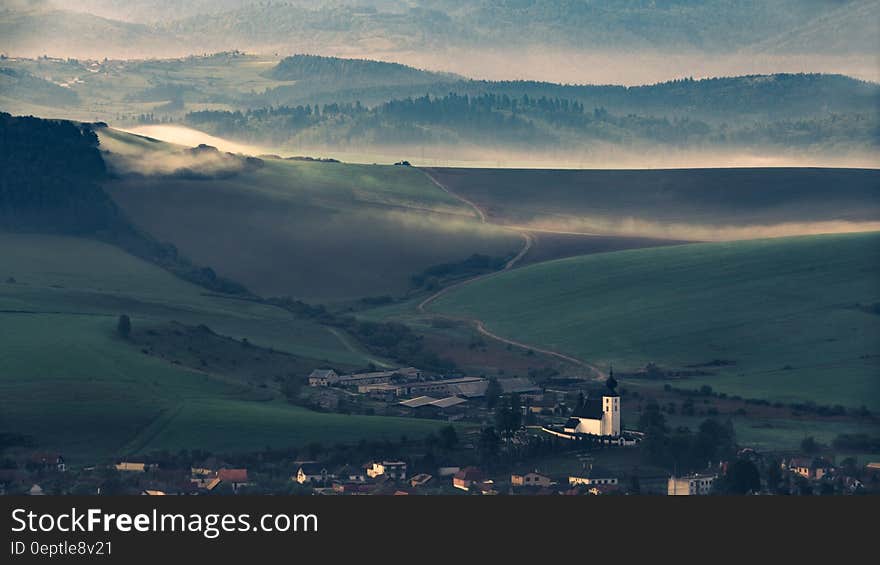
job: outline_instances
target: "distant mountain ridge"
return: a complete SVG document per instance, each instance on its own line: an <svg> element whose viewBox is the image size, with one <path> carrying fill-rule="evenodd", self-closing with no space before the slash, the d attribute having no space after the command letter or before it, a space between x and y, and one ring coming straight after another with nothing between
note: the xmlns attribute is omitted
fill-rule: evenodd
<svg viewBox="0 0 880 565"><path fill-rule="evenodd" d="M878 48L876 23L880 20L880 3L876 0L779 0L774 2L710 0L608 0L601 3L570 0L477 0L473 2L416 0L403 4L374 1L322 3L320 7L304 2L199 2L184 10L173 9L166 0L137 0L126 2L127 12L118 1L77 3L55 0L46 8L26 10L11 8L0 12L0 49L24 55L36 55L41 44L50 53L77 56L101 56L150 49L158 56L239 48L253 51L404 50L428 50L452 47L501 48L532 46L619 50L664 49L723 53L738 50L787 53L874 53ZM120 21L83 12L91 8L104 15L141 14L132 21ZM59 6L73 11L51 9Z"/></svg>

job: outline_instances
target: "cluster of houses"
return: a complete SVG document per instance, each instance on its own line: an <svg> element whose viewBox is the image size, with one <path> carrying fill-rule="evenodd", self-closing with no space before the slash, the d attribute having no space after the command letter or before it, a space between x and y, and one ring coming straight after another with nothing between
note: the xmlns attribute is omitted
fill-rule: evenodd
<svg viewBox="0 0 880 565"><path fill-rule="evenodd" d="M581 495L644 494L679 496L711 495L720 474L725 472L724 464L710 471L678 476L624 473L593 464L582 464L579 470L562 474L550 474L534 469L509 473L488 473L479 467L446 465L410 474L407 461L380 458L363 465L332 465L317 461L295 461L289 481L313 494L332 495L448 494ZM124 460L102 469L90 468L75 471L79 485L92 485L87 492L101 495L107 468L126 478L127 492L154 496L169 495L189 495L249 492L249 488L262 486L264 470L257 469L256 478L245 468L208 464L182 469L161 469L157 464ZM872 463L856 468L838 467L823 457L792 457L781 462L783 477L788 477L793 492L805 493L796 483L816 486L833 485L837 493L880 492L880 463ZM28 494L38 496L57 489L58 478L72 474L62 456L54 453L36 453L27 458L27 469L0 469L0 494ZM737 457L758 460L761 455L746 448Z"/></svg>

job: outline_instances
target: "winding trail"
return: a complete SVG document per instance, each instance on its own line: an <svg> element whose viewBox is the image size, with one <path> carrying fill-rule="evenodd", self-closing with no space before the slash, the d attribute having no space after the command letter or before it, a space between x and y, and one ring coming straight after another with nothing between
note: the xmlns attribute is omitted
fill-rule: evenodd
<svg viewBox="0 0 880 565"><path fill-rule="evenodd" d="M554 350L542 348L500 336L488 329L483 321L475 318L463 318L428 312L427 307L441 297L450 291L478 281L492 277L514 268L528 253L534 245L535 239L531 231L543 232L546 230L529 230L516 226L510 226L499 224L491 224L497 227L516 232L523 238L523 245L519 252L505 264L503 268L497 271L473 277L443 288L426 298L418 304L417 309L420 313L453 320L464 321L473 325L480 334L501 343L530 351L538 352L587 369L600 379L608 378L599 367L587 362ZM426 170L420 169L432 183L451 196L473 209L482 224L489 224L486 213L474 202L454 192L440 182ZM577 234L581 235L595 235L593 234Z"/></svg>

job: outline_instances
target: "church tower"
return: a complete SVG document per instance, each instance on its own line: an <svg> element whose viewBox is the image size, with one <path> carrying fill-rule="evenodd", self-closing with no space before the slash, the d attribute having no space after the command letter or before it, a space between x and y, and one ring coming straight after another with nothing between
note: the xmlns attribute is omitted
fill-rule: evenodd
<svg viewBox="0 0 880 565"><path fill-rule="evenodd" d="M621 435L620 412L620 397L616 391L617 382L613 375L613 365L609 371L609 376L606 382L609 391L602 397L602 411L601 434L616 437Z"/></svg>

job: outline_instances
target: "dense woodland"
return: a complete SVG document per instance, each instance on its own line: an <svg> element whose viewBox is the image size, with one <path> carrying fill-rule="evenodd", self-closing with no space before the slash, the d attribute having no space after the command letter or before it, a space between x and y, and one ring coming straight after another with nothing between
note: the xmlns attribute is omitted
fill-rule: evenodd
<svg viewBox="0 0 880 565"><path fill-rule="evenodd" d="M537 144L559 148L569 148L599 142L630 145L659 143L683 147L712 145L862 147L876 146L880 140L877 113L834 113L803 119L712 123L697 118L615 114L602 107L589 108L577 100L562 98L499 95L490 93L473 96L452 93L438 97L426 96L393 100L369 108L360 102L270 107L240 111L199 111L187 113L184 120L187 125L222 136L281 144L294 142L344 145L363 143L388 144L475 143L502 146L528 146Z"/></svg>
<svg viewBox="0 0 880 565"><path fill-rule="evenodd" d="M14 117L6 113L0 114L0 228L71 233L92 233L113 228L119 221L119 213L111 200L98 184L106 174L105 164L98 150L98 137L90 127L66 121L45 120L29 117Z"/></svg>
<svg viewBox="0 0 880 565"><path fill-rule="evenodd" d="M99 140L94 130L98 124L80 124L64 120L47 120L31 117L16 117L0 111L0 230L39 233L56 233L89 236L117 245L137 256L160 265L184 279L216 291L243 294L248 291L240 285L218 276L211 268L194 265L179 254L174 246L161 243L132 226L101 186L108 176L107 168L98 148Z"/></svg>

